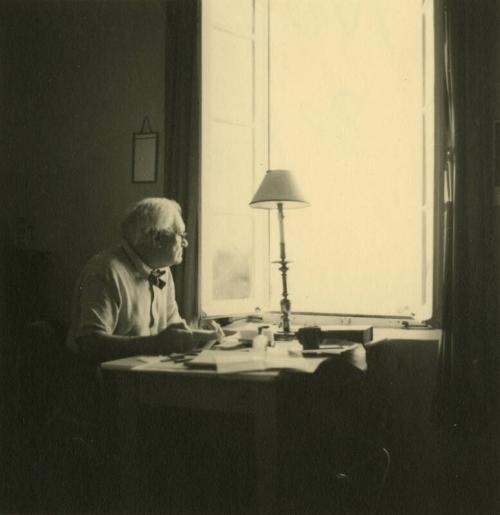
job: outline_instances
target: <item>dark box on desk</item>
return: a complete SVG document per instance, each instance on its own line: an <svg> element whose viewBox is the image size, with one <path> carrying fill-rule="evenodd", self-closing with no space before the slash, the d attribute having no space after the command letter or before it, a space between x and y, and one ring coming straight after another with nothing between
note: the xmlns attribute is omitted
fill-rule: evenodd
<svg viewBox="0 0 500 515"><path fill-rule="evenodd" d="M365 344L373 340L373 327L368 325L345 326L341 325L333 325L331 326L323 326L321 327L323 339L323 344L325 344L332 340L345 340L353 342Z"/></svg>
<svg viewBox="0 0 500 515"><path fill-rule="evenodd" d="M297 331L297 337L303 346L304 350L317 349L322 346L326 346L340 342L346 343L347 342L365 344L373 340L373 326L365 325L348 326L340 325L338 326L308 326L301 328Z"/></svg>

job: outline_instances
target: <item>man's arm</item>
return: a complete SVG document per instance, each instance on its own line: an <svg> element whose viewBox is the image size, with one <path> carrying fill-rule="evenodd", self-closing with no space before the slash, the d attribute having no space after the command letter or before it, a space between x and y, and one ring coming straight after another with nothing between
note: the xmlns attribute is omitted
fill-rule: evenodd
<svg viewBox="0 0 500 515"><path fill-rule="evenodd" d="M183 353L190 352L200 344L217 338L214 331L192 331L188 329L173 327L169 327L156 335L148 336L124 336L108 334L103 332L95 332L78 337L76 341L82 356L91 361L101 362L141 355L165 355L173 353Z"/></svg>

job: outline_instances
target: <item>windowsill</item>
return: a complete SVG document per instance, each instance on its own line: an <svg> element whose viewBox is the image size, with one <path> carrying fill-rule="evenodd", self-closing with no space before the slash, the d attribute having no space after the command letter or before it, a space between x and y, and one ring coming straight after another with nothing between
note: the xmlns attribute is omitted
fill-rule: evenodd
<svg viewBox="0 0 500 515"><path fill-rule="evenodd" d="M330 326L335 325L343 326L347 329L362 325L364 326L369 325L373 326L373 341L377 341L385 339L393 340L424 341L430 341L435 342L440 340L442 331L439 329L425 326L404 328L404 322L414 323L411 319L356 317L346 317L330 315L292 314L291 319L291 323L292 327L300 327L306 325ZM251 322L258 325L267 324L278 325L280 321L280 313L276 312L263 312L261 320L251 320L241 315L237 317L234 322L241 325Z"/></svg>
<svg viewBox="0 0 500 515"><path fill-rule="evenodd" d="M410 317L385 317L379 316L375 317L346 315L336 315L301 313L292 313L290 317L291 326L317 325L321 326L326 325L340 325L344 326L371 325L374 329L387 330L400 330L401 334L410 333L416 333L437 331L436 329L419 323ZM282 315L278 312L262 312L262 319L263 323L268 323L279 324ZM409 327L405 327L407 323Z"/></svg>
<svg viewBox="0 0 500 515"><path fill-rule="evenodd" d="M373 341L376 341L384 339L395 340L414 340L435 342L440 340L442 331L439 329L430 328L418 329L406 329L374 327L373 334Z"/></svg>

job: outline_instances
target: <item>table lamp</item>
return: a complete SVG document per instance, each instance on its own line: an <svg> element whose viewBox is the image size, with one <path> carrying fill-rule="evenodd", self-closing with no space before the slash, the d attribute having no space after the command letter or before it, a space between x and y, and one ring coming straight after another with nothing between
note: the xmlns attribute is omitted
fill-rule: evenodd
<svg viewBox="0 0 500 515"><path fill-rule="evenodd" d="M291 305L288 295L287 280L288 262L286 256L284 228L284 209L309 207L309 203L305 199L292 172L288 170L268 170L263 180L250 203L250 207L262 209L277 209L279 223L280 245L280 260L275 262L280 264L279 270L281 271L282 283L282 298L280 302L282 325L282 331L276 334L277 339L288 340L295 338L295 334L290 331L290 319Z"/></svg>

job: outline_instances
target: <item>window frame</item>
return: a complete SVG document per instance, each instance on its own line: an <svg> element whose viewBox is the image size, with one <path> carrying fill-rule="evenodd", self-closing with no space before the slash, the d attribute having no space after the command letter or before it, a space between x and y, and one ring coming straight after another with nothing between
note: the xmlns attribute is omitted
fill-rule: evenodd
<svg viewBox="0 0 500 515"><path fill-rule="evenodd" d="M211 0L203 0L202 5L201 39L202 43L202 99L201 103L202 115L201 130L202 146L201 160L202 178L202 194L201 247L205 250L200 260L202 276L200 297L202 312L215 316L231 313L237 317L250 312L266 303L264 285L269 279L269 272L266 265L269 256L268 239L264 236L268 232L267 219L257 214L248 205L252 195L268 165L268 140L267 125L268 91L267 84L268 0L251 0L252 16L251 27L248 19L232 19L227 9L224 13L217 11L217 3L223 6L225 2L215 2ZM213 249L206 230L207 218L222 214L210 206L210 194L206 185L207 175L215 173L210 168L211 151L209 134L212 129L211 124L232 124L234 120L224 119L214 107L215 88L211 90L211 84L214 80L211 69L205 65L209 54L214 48L213 42L214 34L221 34L250 42L252 46L252 122L242 122L253 134L252 161L252 186L246 203L237 213L241 215L245 209L252 224L250 239L252 247L251 277L263 277L262 281L255 281L251 285L251 296L243 299L216 300L211 293L213 274L209 263ZM234 5L226 2L226 8ZM218 55L222 61L226 55Z"/></svg>
<svg viewBox="0 0 500 515"><path fill-rule="evenodd" d="M434 70L433 85L434 101L432 106L434 125L433 151L434 155L434 170L432 171L433 195L423 200L422 215L427 214L428 219L425 225L427 233L423 235L424 252L432 246L433 256L429 274L425 277L426 283L424 291L432 304L430 315L423 320L418 320L412 316L366 315L343 313L302 312L292 311L292 324L370 324L376 327L419 328L439 325L441 300L438 287L441 282L441 243L442 239L440 222L442 193L441 174L443 158L441 135L442 113L441 103L443 82L441 61L437 49L442 36L440 28L441 20L440 0L422 0L422 28L430 9L432 9L433 27L426 26L427 33L433 35ZM269 290L254 301L254 307L248 305L248 309L239 309L230 302L222 309L203 309L213 317L224 317L230 319L260 314L268 321L279 321L280 311L272 309ZM270 226L274 212L266 212L255 216L261 216L260 224L267 230L266 248L255 252L264 255L267 261L267 271L262 282L269 283L270 274L277 273L274 269L275 265L270 262ZM423 170L423 180L429 182L429 173ZM423 153L427 152L425 134L423 144ZM423 65L425 70L425 48L423 48ZM424 116L426 107L424 97L422 110ZM269 6L267 0L262 0L267 6L269 16ZM257 187L260 178L254 177ZM427 166L424 153L423 167ZM427 44L424 33L423 45ZM291 297L293 307L293 291ZM269 89L267 102L269 102ZM268 133L268 146L270 134ZM424 88L429 86L425 83Z"/></svg>

